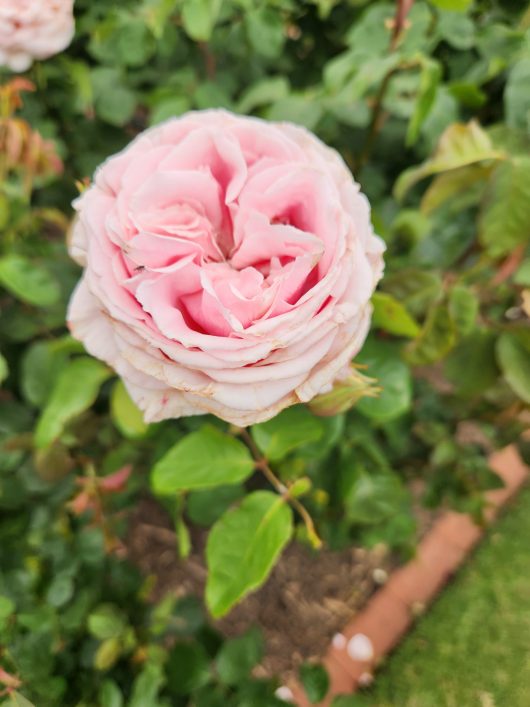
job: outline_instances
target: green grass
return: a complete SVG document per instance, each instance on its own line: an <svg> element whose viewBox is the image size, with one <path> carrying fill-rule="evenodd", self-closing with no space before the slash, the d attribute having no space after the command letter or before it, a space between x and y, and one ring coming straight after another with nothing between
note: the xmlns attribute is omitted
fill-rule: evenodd
<svg viewBox="0 0 530 707"><path fill-rule="evenodd" d="M427 614L379 672L374 686L364 694L338 704L366 707L530 707L530 488L526 488L509 508L470 561Z"/></svg>

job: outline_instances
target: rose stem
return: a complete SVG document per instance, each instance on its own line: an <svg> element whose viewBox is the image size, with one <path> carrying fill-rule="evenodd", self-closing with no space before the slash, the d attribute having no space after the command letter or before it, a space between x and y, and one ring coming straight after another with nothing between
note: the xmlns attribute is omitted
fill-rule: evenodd
<svg viewBox="0 0 530 707"><path fill-rule="evenodd" d="M313 519L307 510L299 500L289 495L289 490L274 473L270 467L266 458L260 452L247 428L233 426L233 431L243 439L250 450L254 458L256 468L262 472L269 482L296 510L303 520L306 527L308 538L313 548L319 549L323 543L316 530Z"/></svg>
<svg viewBox="0 0 530 707"><path fill-rule="evenodd" d="M383 80L377 93L375 98L367 140L357 162L356 171L360 172L370 157L376 138L382 127L384 121L383 108L383 101L389 86L390 80L396 71L395 67L388 71ZM400 38L405 25L406 18L412 7L414 0L397 0L396 14L392 23L392 34L389 49L390 53L394 52L397 47Z"/></svg>

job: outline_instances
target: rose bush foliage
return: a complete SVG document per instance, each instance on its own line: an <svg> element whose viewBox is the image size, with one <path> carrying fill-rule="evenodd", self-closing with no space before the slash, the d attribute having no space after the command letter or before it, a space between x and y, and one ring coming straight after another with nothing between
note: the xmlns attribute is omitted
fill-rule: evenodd
<svg viewBox="0 0 530 707"><path fill-rule="evenodd" d="M119 155L110 159L96 172L95 183L75 202L78 216L70 243L70 252L86 272L71 301L68 318L72 334L83 341L89 352L111 364L123 378L131 396L150 422L208 412L241 427L269 419L290 404L308 401L349 373L349 364L362 345L369 327L371 295L382 272L382 241L373 235L368 205L339 156L304 129L288 123L275 124L218 111L192 113L147 130Z"/></svg>
<svg viewBox="0 0 530 707"><path fill-rule="evenodd" d="M289 539L340 548L352 543L384 543L407 554L413 548L415 528L409 481L427 506L447 504L482 517L485 489L496 483L485 462L487 449L517 439L525 423L530 395L528 308L530 281L528 91L530 18L524 1L417 0L396 35L396 5L390 2L258 0L128 0L118 3L76 0L76 35L67 51L33 64L17 86L1 90L0 182L0 379L0 643L3 648L1 682L39 705L159 707L191 700L198 706L275 704L274 683L225 680L219 671L221 639L190 604L149 607L144 603L148 586L115 557L130 509L151 489L160 496L174 524L179 552L185 557L195 536L189 525L211 529L206 554L210 567L206 597L210 611L219 616L264 579ZM127 146L142 131L193 110L211 109L300 124L338 152L370 201L374 230L386 242L385 275L372 297L373 317L370 332L349 377L319 402L326 412L357 398L363 375L378 380L379 397L363 397L347 414L318 418L304 404L294 405L243 432L213 416L190 416L148 424L111 368L91 356L65 329L67 305L82 272L69 258L65 244L73 214L70 203L82 193L81 204L98 186L86 189L97 166ZM15 96L30 80L36 88L20 103ZM2 68L3 86L14 76Z"/></svg>

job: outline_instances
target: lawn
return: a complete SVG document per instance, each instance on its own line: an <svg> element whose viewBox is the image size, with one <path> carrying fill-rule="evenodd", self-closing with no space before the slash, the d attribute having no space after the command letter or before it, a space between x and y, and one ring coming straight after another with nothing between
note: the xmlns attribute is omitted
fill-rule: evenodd
<svg viewBox="0 0 530 707"><path fill-rule="evenodd" d="M365 694L351 702L351 706L399 707L527 707L530 702L530 489L526 488L493 529L470 562L389 660L378 676L373 688Z"/></svg>

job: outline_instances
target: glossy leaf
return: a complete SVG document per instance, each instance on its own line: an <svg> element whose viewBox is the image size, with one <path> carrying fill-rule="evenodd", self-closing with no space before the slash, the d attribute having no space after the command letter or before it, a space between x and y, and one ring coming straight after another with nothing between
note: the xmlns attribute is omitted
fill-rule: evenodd
<svg viewBox="0 0 530 707"><path fill-rule="evenodd" d="M530 216L530 156L514 158L499 165L493 175L486 197L480 220L480 239L484 246L493 257L498 257L508 253L519 244L528 243Z"/></svg>
<svg viewBox="0 0 530 707"><path fill-rule="evenodd" d="M372 302L374 309L372 317L372 325L397 336L403 336L413 338L418 335L420 328L417 323L402 304L391 295L381 292L376 292L372 297Z"/></svg>
<svg viewBox="0 0 530 707"><path fill-rule="evenodd" d="M291 537L293 530L292 511L283 498L271 492L265 491L256 491L246 497L239 507L228 511L213 527L208 538L206 552L208 571L206 590L206 603L212 615L216 618L223 616L242 598L259 587L268 576L283 549Z"/></svg>
<svg viewBox="0 0 530 707"><path fill-rule="evenodd" d="M208 680L210 676L209 658L201 644L197 642L183 643L176 643L169 653L166 670L168 691L176 696L186 695L204 685Z"/></svg>
<svg viewBox="0 0 530 707"><path fill-rule="evenodd" d="M530 351L519 339L515 334L507 333L502 334L497 343L497 358L504 377L516 395L522 399L525 403L530 403Z"/></svg>
<svg viewBox="0 0 530 707"><path fill-rule="evenodd" d="M487 160L500 160L504 158L504 152L495 149L488 135L475 120L466 124L456 123L447 128L441 137L433 156L417 167L410 168L401 174L395 185L394 192L397 199L402 200L406 194L417 182L426 177Z"/></svg>
<svg viewBox="0 0 530 707"><path fill-rule="evenodd" d="M118 379L113 387L111 395L111 416L113 421L116 426L125 437L132 439L138 438L144 436L148 428L148 424L144 422L143 416L141 412L130 397L122 381Z"/></svg>
<svg viewBox="0 0 530 707"><path fill-rule="evenodd" d="M423 58L421 68L419 91L416 100L413 113L410 119L407 131L406 142L408 146L413 145L418 139L422 125L427 117L435 99L436 93L442 74L442 69L440 65L437 61L427 58Z"/></svg>
<svg viewBox="0 0 530 707"><path fill-rule="evenodd" d="M430 310L422 331L417 339L409 345L407 352L407 360L413 365L425 365L433 363L441 359L448 354L453 347L456 341L456 328L446 305L438 305Z"/></svg>
<svg viewBox="0 0 530 707"><path fill-rule="evenodd" d="M477 164L455 169L437 176L431 183L424 194L421 203L422 212L426 214L430 214L447 202L464 191L482 182L485 186L488 178L491 172L491 167L483 164Z"/></svg>
<svg viewBox="0 0 530 707"><path fill-rule="evenodd" d="M320 440L324 433L324 428L319 419L309 412L305 406L299 405L288 408L270 420L266 422L253 425L251 432L254 440L262 453L271 461L278 461L286 457L289 453L306 444Z"/></svg>
<svg viewBox="0 0 530 707"><path fill-rule="evenodd" d="M467 397L475 395L481 395L497 381L499 371L495 359L495 346L496 338L493 332L478 330L461 341L449 355L444 366L445 375L453 383L459 394Z"/></svg>
<svg viewBox="0 0 530 707"><path fill-rule="evenodd" d="M378 422L387 422L404 414L410 408L412 395L412 381L410 371L406 363L401 360L399 349L383 341L371 340L365 346L356 359L356 362L365 365L367 374L377 379L381 391L376 398L363 398L357 404L357 410L367 417Z"/></svg>
<svg viewBox="0 0 530 707"><path fill-rule="evenodd" d="M236 685L249 677L251 669L261 660L264 649L263 639L259 629L253 628L243 635L226 641L221 648L216 658L216 669L221 681L227 685Z"/></svg>
<svg viewBox="0 0 530 707"><path fill-rule="evenodd" d="M0 353L0 384L7 378L9 374L9 370L7 362L4 356Z"/></svg>
<svg viewBox="0 0 530 707"><path fill-rule="evenodd" d="M0 258L0 284L16 297L24 302L39 307L47 307L56 303L61 295L59 285L47 269L19 255L11 254Z"/></svg>
<svg viewBox="0 0 530 707"><path fill-rule="evenodd" d="M158 461L153 469L151 480L154 492L163 495L170 495L185 490L205 488L226 484L236 484L245 480L254 470L254 462L248 449L243 443L209 425L206 425L198 431L191 433L178 442Z"/></svg>
<svg viewBox="0 0 530 707"><path fill-rule="evenodd" d="M184 0L182 7L182 19L184 28L186 32L192 40L207 42L211 36L221 8L222 0Z"/></svg>
<svg viewBox="0 0 530 707"><path fill-rule="evenodd" d="M457 333L461 336L466 336L471 332L475 325L479 309L479 301L475 292L468 287L461 285L456 285L451 289L449 297L449 312Z"/></svg>
<svg viewBox="0 0 530 707"><path fill-rule="evenodd" d="M312 704L319 702L324 699L329 689L330 681L328 673L325 667L320 664L315 664L305 663L300 668L299 674L302 685L309 700Z"/></svg>
<svg viewBox="0 0 530 707"><path fill-rule="evenodd" d="M51 393L50 397L39 418L35 432L35 443L38 448L46 447L59 437L67 423L86 410L95 402L101 385L111 374L110 370L100 362L88 357L80 357L71 361L63 370L57 379Z"/></svg>

